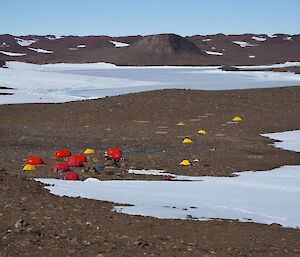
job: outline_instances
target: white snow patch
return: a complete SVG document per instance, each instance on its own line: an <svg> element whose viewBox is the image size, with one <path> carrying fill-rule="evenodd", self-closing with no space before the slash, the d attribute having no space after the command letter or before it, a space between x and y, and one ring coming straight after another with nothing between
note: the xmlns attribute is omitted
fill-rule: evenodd
<svg viewBox="0 0 300 257"><path fill-rule="evenodd" d="M131 44L116 41L109 41L115 45L115 47L127 47Z"/></svg>
<svg viewBox="0 0 300 257"><path fill-rule="evenodd" d="M271 138L272 139L282 141L280 142L276 142L274 143L275 147L280 148L287 150L293 151L300 152L300 130L295 130L297 131L292 131L280 132L276 133L262 134L262 136Z"/></svg>
<svg viewBox="0 0 300 257"><path fill-rule="evenodd" d="M224 54L220 52L209 51L205 51L207 54L212 55L222 56Z"/></svg>
<svg viewBox="0 0 300 257"><path fill-rule="evenodd" d="M243 48L247 47L258 46L256 44L252 44L247 42L241 41L234 41L232 42L238 45Z"/></svg>
<svg viewBox="0 0 300 257"><path fill-rule="evenodd" d="M80 44L82 45L78 45L77 48L85 48L87 46L84 44Z"/></svg>
<svg viewBox="0 0 300 257"><path fill-rule="evenodd" d="M77 49L79 48L68 48L68 50L75 51L79 50Z"/></svg>
<svg viewBox="0 0 300 257"><path fill-rule="evenodd" d="M54 52L52 51L39 48L33 48L29 47L28 49L34 51L38 53L51 54Z"/></svg>
<svg viewBox="0 0 300 257"><path fill-rule="evenodd" d="M300 201L299 203L300 191L299 187L300 179L300 167L285 166L281 168L266 172L249 172L237 173L235 177L199 177L199 181L101 181L97 180L77 181L66 181L54 179L38 179L36 180L52 186L45 186L53 194L62 196L77 197L92 199L109 201L117 203L130 204L135 206L115 207L116 211L134 215L150 216L160 218L167 218L186 219L190 217L200 220L204 220L216 218L221 219L237 219L241 221L249 221L268 224L277 223L289 227L300 227L300 217L298 214L300 210Z"/></svg>
<svg viewBox="0 0 300 257"><path fill-rule="evenodd" d="M255 55L249 55L249 58L255 58Z"/></svg>
<svg viewBox="0 0 300 257"><path fill-rule="evenodd" d="M266 38L253 36L252 39L257 41L262 42L266 41Z"/></svg>
<svg viewBox="0 0 300 257"><path fill-rule="evenodd" d="M208 42L213 40L209 38L201 40L204 42Z"/></svg>
<svg viewBox="0 0 300 257"><path fill-rule="evenodd" d="M16 88L14 95L9 97L3 96L0 100L0 104L19 103L50 102L64 102L124 94L154 90L173 88L192 89L216 90L288 86L300 85L300 76L296 74L286 73L255 72L251 71L228 72L219 70L219 66L211 67L172 67L168 66L160 67L118 67L113 64L103 63L73 64L55 64L39 65L15 62L6 62L8 69L0 69L0 80L2 85L8 87Z"/></svg>
<svg viewBox="0 0 300 257"><path fill-rule="evenodd" d="M64 36L49 36L47 37L46 38L46 39L51 40L56 40L64 38Z"/></svg>
<svg viewBox="0 0 300 257"><path fill-rule="evenodd" d="M290 37L286 37L282 39L288 41L293 41L292 37L288 36Z"/></svg>
<svg viewBox="0 0 300 257"><path fill-rule="evenodd" d="M0 51L0 53L4 54L5 55L15 57L24 56L27 54L23 53L16 53L12 52Z"/></svg>
<svg viewBox="0 0 300 257"><path fill-rule="evenodd" d="M277 64L267 65L251 66L235 66L242 69L250 69L257 70L262 69L277 68L281 68L296 67L300 66L300 62L284 62L286 63Z"/></svg>
<svg viewBox="0 0 300 257"><path fill-rule="evenodd" d="M138 170L130 169L129 168L128 173L138 175L144 175L161 176L168 176L172 177L171 180L191 181L200 181L202 180L198 177L200 176L191 176L177 175L172 173L168 173L163 170Z"/></svg>
<svg viewBox="0 0 300 257"><path fill-rule="evenodd" d="M276 38L278 36L276 35L266 35L270 38Z"/></svg>
<svg viewBox="0 0 300 257"><path fill-rule="evenodd" d="M29 46L38 41L36 40L26 40L19 38L15 38L15 39L20 46Z"/></svg>
<svg viewBox="0 0 300 257"><path fill-rule="evenodd" d="M9 45L7 43L3 42L2 42L0 46L1 48L4 47L9 47Z"/></svg>

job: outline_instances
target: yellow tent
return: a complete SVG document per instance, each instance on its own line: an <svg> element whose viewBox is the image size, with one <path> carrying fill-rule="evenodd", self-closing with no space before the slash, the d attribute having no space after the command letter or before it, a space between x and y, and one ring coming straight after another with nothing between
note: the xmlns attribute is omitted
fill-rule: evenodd
<svg viewBox="0 0 300 257"><path fill-rule="evenodd" d="M194 142L189 138L184 138L182 142L182 143L186 144L187 142L187 144L192 143Z"/></svg>
<svg viewBox="0 0 300 257"><path fill-rule="evenodd" d="M234 122L238 122L242 120L241 117L237 116L233 118L232 121Z"/></svg>
<svg viewBox="0 0 300 257"><path fill-rule="evenodd" d="M36 169L34 165L26 164L28 165L26 165L23 167L23 171L35 171Z"/></svg>
<svg viewBox="0 0 300 257"><path fill-rule="evenodd" d="M190 166L191 164L191 162L189 160L185 159L186 160L182 160L182 163L181 161L180 165L185 166Z"/></svg>
<svg viewBox="0 0 300 257"><path fill-rule="evenodd" d="M200 131L199 129L197 133L199 134L206 135L207 133L205 130L201 129Z"/></svg>
<svg viewBox="0 0 300 257"><path fill-rule="evenodd" d="M93 149L92 149L89 148L85 150L84 153L85 154L95 154L95 150Z"/></svg>

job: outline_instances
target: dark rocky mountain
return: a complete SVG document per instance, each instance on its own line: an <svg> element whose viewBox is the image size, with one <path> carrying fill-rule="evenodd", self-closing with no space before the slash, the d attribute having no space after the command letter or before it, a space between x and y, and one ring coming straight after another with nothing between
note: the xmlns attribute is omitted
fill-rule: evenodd
<svg viewBox="0 0 300 257"><path fill-rule="evenodd" d="M56 37L52 35L41 36L37 35L15 36L6 34L0 36L0 61L6 61L11 60L36 63L46 63L69 62L77 63L94 62L105 62L114 63L118 65L235 65L255 65L279 63L287 61L300 61L300 35L277 34L272 36L264 34L258 34L226 35L222 34L208 35L199 35L184 37L174 34L163 34L143 36L138 35L117 37L103 36L70 36Z"/></svg>

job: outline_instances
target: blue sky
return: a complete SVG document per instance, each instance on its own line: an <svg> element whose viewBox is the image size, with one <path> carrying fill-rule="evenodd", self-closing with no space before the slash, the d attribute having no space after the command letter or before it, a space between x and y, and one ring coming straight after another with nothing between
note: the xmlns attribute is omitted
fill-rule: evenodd
<svg viewBox="0 0 300 257"><path fill-rule="evenodd" d="M177 0L1 0L1 11L0 34L8 33L17 35L34 34L43 35L47 34L64 35L108 35L117 36L126 35L166 33L176 33L181 35L208 34L220 33L229 34L252 33L265 33L270 34L277 33L300 34L300 0L294 0Z"/></svg>

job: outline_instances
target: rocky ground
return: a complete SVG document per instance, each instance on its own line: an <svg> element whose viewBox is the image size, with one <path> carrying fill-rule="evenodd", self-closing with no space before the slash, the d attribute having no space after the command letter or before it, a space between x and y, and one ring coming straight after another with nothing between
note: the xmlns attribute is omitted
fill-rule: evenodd
<svg viewBox="0 0 300 257"><path fill-rule="evenodd" d="M104 163L103 153L106 148L117 145L123 149L128 160L127 166L115 171L98 174L82 169L78 169L81 179L91 176L106 179L159 179L157 178L129 175L125 172L127 168L163 169L177 174L196 175L230 176L234 171L257 170L266 170L286 164L300 164L300 154L273 148L272 140L259 136L263 133L299 129L300 90L297 86L287 88L220 91L164 90L119 96L95 100L62 104L44 104L4 105L0 106L0 116L4 118L0 125L0 182L0 217L0 248L4 256L103 256L300 256L300 230L283 228L278 225L262 225L232 221L210 221L202 222L194 221L164 220L119 214L110 211L112 207L111 203L73 198L52 196L37 183L31 181L32 177L60 177L49 169L54 161L51 157L55 149L68 148L77 154L88 147L95 148L97 152L92 162L87 165L91 167L97 163ZM48 164L32 172L21 172L22 164L29 155L41 155ZM190 167L179 167L179 162L186 158L192 160L201 160ZM186 135L195 142L185 146L181 141ZM238 114L243 120L238 123L230 123L231 119ZM204 129L209 133L205 136L197 134L198 129ZM176 126L181 120L186 126Z"/></svg>
<svg viewBox="0 0 300 257"><path fill-rule="evenodd" d="M203 66L208 65L256 65L280 63L288 61L299 61L300 57L300 35L277 34L272 36L263 34L251 34L229 35L220 34L210 35L197 35L185 37L174 34L161 34L142 36L127 36L121 37L99 36L66 36L57 38L52 35L45 36L31 35L17 37L12 35L5 34L0 36L0 66L2 61L18 61L42 64L47 63L57 63L61 62L74 63L101 62L113 63L117 65L134 65L138 66L151 65L199 65ZM125 43L127 47L117 47L112 43L115 41Z"/></svg>

